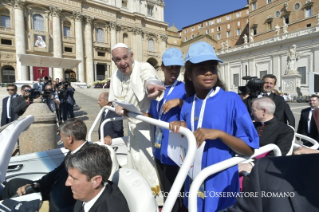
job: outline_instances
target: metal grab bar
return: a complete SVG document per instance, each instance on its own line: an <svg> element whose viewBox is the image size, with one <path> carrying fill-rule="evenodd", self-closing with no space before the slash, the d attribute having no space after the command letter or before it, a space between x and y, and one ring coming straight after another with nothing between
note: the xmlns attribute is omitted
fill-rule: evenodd
<svg viewBox="0 0 319 212"><path fill-rule="evenodd" d="M270 151L274 151L274 155L277 156L281 156L281 152L277 145L273 144L269 144L267 145L262 147L258 149L255 149L255 153L252 156L248 157L240 156L231 158L218 163L212 165L203 169L196 177L193 181L189 192L189 201L188 199L189 204L188 206L189 212L197 212L197 194L200 188L200 187L206 178L216 173L236 165L240 163L258 156Z"/></svg>
<svg viewBox="0 0 319 212"><path fill-rule="evenodd" d="M307 136L297 133L295 133L295 137L303 139L313 144L313 146L307 148L314 149L318 149L319 147L319 143L315 140Z"/></svg>
<svg viewBox="0 0 319 212"><path fill-rule="evenodd" d="M167 198L163 208L162 207L162 212L171 212L177 198L187 176L188 175L189 167L191 167L195 157L197 147L196 146L196 140L193 133L187 128L181 127L179 134L184 135L188 142L188 150L186 156L182 165L178 173L170 191ZM130 112L128 112L128 116L145 122L169 130L169 123L155 119L147 117L146 116ZM115 109L109 106L104 106L101 110L98 115L91 128L89 134L88 139L91 139L91 134L99 118L104 110L109 110L115 112Z"/></svg>

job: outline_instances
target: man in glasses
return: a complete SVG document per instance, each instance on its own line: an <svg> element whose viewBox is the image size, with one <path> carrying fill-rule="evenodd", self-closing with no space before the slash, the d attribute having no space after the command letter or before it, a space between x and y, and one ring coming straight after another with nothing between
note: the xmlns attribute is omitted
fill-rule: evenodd
<svg viewBox="0 0 319 212"><path fill-rule="evenodd" d="M7 89L9 96L4 98L2 104L2 111L1 122L1 126L5 125L17 119L12 113L12 99L16 97L17 95L17 86L13 84L12 84L8 86Z"/></svg>
<svg viewBox="0 0 319 212"><path fill-rule="evenodd" d="M31 89L30 85L26 85L28 84L21 86L21 96L17 95L16 98L13 98L12 103L12 113L15 115L12 115L16 118L14 120L18 119L25 111L30 104L31 103L29 98L30 92L31 94Z"/></svg>

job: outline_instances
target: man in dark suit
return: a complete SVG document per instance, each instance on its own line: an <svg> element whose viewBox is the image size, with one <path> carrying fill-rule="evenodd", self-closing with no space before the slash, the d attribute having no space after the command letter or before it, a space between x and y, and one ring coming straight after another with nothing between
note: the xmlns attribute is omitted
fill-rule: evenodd
<svg viewBox="0 0 319 212"><path fill-rule="evenodd" d="M286 103L284 100L284 98L272 92L276 85L276 80L277 82L276 76L272 74L267 74L262 78L264 82L262 86L261 87L261 91L259 95L258 94L258 98L263 97L268 97L272 99L275 102L276 108L274 115L278 120L284 122L284 112ZM249 113L253 112L252 111L252 107L251 109L253 97L251 96L247 98L247 99L245 102L247 106Z"/></svg>
<svg viewBox="0 0 319 212"><path fill-rule="evenodd" d="M8 182L5 187L3 191L3 199L9 198L16 194L16 192L20 196L26 193L26 187L32 184L36 190L40 191L42 195L42 200L50 200L50 212L54 212L59 211L63 209L66 211L72 211L75 201L72 196L72 192L70 188L65 186L65 181L67 180L68 174L65 165L64 160L57 168L45 175L37 181L32 181L24 179L13 179ZM87 129L85 124L82 120L78 119L68 119L60 128L60 133L61 139L64 143L64 147L70 150L66 157L68 157L80 149L86 143L86 139Z"/></svg>
<svg viewBox="0 0 319 212"><path fill-rule="evenodd" d="M116 184L108 180L111 173L112 163L110 153L107 147L92 143L92 144L87 145L74 154L67 157L65 164L68 171L69 175L65 184L71 187L74 199L78 199L74 207L74 212L129 212L128 204L124 196Z"/></svg>
<svg viewBox="0 0 319 212"><path fill-rule="evenodd" d="M120 121L116 121L108 122L104 125L104 143L110 145L112 142L112 138L124 137L123 136L123 122L121 119ZM108 92L104 92L100 94L98 101L99 106L102 108L107 105L107 106L111 106L113 104L107 100L109 95ZM109 118L120 117L120 116L115 113L111 111L106 112L108 113L103 113L98 131L99 137L99 139L101 139L100 134L100 128L101 124L104 120Z"/></svg>
<svg viewBox="0 0 319 212"><path fill-rule="evenodd" d="M312 95L309 99L309 103L310 107L302 110L299 122L297 133L307 136L316 140L319 141L319 138L317 126L315 121L313 113L314 109L319 107L319 97L316 95Z"/></svg>
<svg viewBox="0 0 319 212"><path fill-rule="evenodd" d="M33 89L35 89L37 91L42 92L42 86L40 78L38 78L37 81L38 82L33 84Z"/></svg>
<svg viewBox="0 0 319 212"><path fill-rule="evenodd" d="M14 97L12 100L12 115L14 118L14 120L18 119L26 110L30 104L31 102L28 96L29 96L31 91L31 87L30 86L26 84L21 87L21 96L17 95L15 99Z"/></svg>
<svg viewBox="0 0 319 212"><path fill-rule="evenodd" d="M271 212L294 212L317 211L319 210L319 180L318 182L319 174L319 154L309 154L307 155L301 155L285 157L280 157L264 158L257 160L255 166L250 175L250 179L243 193L237 199L237 201L232 208L228 208L228 212L254 212L258 211Z"/></svg>
<svg viewBox="0 0 319 212"><path fill-rule="evenodd" d="M2 102L2 109L1 122L1 126L3 126L17 119L12 113L12 102L13 98L16 98L17 94L17 86L13 84L7 87L7 89L9 96L4 98Z"/></svg>

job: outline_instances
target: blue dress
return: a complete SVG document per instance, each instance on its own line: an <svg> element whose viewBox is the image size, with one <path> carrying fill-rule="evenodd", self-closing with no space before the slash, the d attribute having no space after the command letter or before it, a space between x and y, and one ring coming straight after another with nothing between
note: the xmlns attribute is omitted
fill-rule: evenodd
<svg viewBox="0 0 319 212"><path fill-rule="evenodd" d="M202 128L221 130L229 134L241 139L249 146L254 149L259 148L259 138L246 107L238 95L233 92L226 92L220 88L220 90L213 96L207 99L203 119ZM204 190L203 194L205 197L198 197L198 212L218 211L224 209L229 206L233 205L236 201L236 197L220 197L222 193L218 192L230 192L234 193L239 192L239 183L238 166L235 166L213 175L206 179L204 183ZM202 161L202 169L209 166L233 157L236 153L219 139L215 140L206 140L206 144L204 149ZM184 120L187 124L187 128L191 129L191 111L194 97L190 97L185 101L181 111L181 116L180 120ZM199 117L200 112L203 100L197 98L195 105L195 117ZM191 180L188 176L185 182L185 192L189 192ZM188 198L184 197L184 203L188 208ZM198 120L194 119L195 120L194 125L196 131L197 128Z"/></svg>
<svg viewBox="0 0 319 212"><path fill-rule="evenodd" d="M167 96L168 93L171 87L172 86L167 86L164 94L164 98L159 102L158 109L157 111L157 107L158 101L154 100L151 101L151 105L149 111L149 112L153 117L154 118L158 120L159 116L159 113L165 99L166 99L166 102L173 99L181 99L186 100L187 96L185 90L185 86L183 82L177 82L176 86L175 87L171 93ZM156 144L153 151L154 157L161 161L162 164L172 165L176 165L167 155L167 154L169 131L165 129L162 129L162 140L160 148L156 147ZM164 114L162 114L161 119L161 120L166 122L179 121L179 119L181 108L179 106L172 108L168 113ZM156 126L155 128L154 133L156 133ZM156 136L155 139L153 140L156 140Z"/></svg>

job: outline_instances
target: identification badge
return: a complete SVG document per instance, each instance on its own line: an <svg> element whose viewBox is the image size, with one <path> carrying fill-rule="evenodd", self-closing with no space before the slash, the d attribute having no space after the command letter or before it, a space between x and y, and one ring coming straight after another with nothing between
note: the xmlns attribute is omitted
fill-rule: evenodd
<svg viewBox="0 0 319 212"><path fill-rule="evenodd" d="M162 136L163 136L162 129L158 127L156 129L156 135L155 133L156 137L155 142L155 147L157 148L161 148Z"/></svg>

